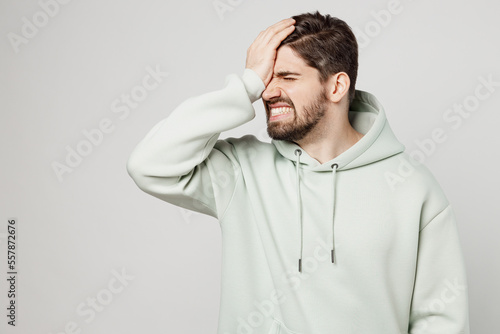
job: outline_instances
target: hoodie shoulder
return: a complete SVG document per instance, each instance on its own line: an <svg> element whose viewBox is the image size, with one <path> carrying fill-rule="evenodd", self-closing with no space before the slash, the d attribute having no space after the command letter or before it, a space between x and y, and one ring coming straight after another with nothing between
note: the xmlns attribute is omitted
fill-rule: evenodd
<svg viewBox="0 0 500 334"><path fill-rule="evenodd" d="M444 191L436 177L426 165L417 161L405 152L403 152L394 157L398 160L394 170L386 172L386 179L391 182L394 189L401 187L405 197L408 201L417 198L422 202L421 217L421 229L437 215L447 207L450 203Z"/></svg>
<svg viewBox="0 0 500 334"><path fill-rule="evenodd" d="M224 139L219 139L215 145L215 147L223 152L229 150L240 160L242 159L246 160L250 160L254 161L257 157L261 156L262 157L267 155L266 152L274 154L275 152L274 146L272 144L259 140L256 136L251 134L248 134L241 137L228 137Z"/></svg>

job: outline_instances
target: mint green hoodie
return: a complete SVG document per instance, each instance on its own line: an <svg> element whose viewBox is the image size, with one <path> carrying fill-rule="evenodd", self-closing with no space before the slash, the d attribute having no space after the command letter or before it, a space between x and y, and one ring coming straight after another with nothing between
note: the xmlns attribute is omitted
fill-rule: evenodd
<svg viewBox="0 0 500 334"><path fill-rule="evenodd" d="M469 333L468 296L466 273L454 212L440 186L429 170L409 156L390 128L383 107L372 94L358 90L348 112L352 127L364 135L356 144L328 162L321 164L295 143L286 141L261 142L253 135L218 140L220 133L250 121L256 116L252 103L260 98L266 85L252 69L245 69L243 75L228 75L223 89L187 99L149 132L133 151L127 163L127 171L140 189L166 202L217 218L222 232L222 279L218 334L334 334Z"/></svg>

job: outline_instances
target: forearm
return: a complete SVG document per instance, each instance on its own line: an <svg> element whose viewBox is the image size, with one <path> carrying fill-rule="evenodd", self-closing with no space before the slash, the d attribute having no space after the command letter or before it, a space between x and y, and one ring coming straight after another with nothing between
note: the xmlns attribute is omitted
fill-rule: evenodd
<svg viewBox="0 0 500 334"><path fill-rule="evenodd" d="M139 186L147 184L146 178L174 178L186 174L207 157L221 132L234 128L251 120L256 116L252 103L257 100L265 87L259 77L251 70L245 69L244 74L240 77L235 74L228 75L223 89L190 98L181 104L167 117L153 127L133 151L127 163L127 169L130 175Z"/></svg>

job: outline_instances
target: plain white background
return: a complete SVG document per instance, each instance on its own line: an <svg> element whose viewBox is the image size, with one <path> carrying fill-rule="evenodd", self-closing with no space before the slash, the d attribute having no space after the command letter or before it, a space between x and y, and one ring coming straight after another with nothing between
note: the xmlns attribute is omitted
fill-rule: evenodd
<svg viewBox="0 0 500 334"><path fill-rule="evenodd" d="M360 46L357 88L374 93L384 106L390 125L408 152L421 156L441 184L455 210L468 273L471 327L473 333L490 333L497 323L500 294L498 188L500 88L499 4L492 1L431 1L427 0L371 1L282 1L200 0L187 2L95 0L62 2L1 0L0 5L0 109L0 257L2 272L0 276L0 332L5 333L155 333L216 333L220 290L221 234L215 218L184 210L150 196L138 189L126 172L126 160L134 147L152 127L187 98L222 88L227 74L243 74L247 49L261 30L286 17L315 10L342 18L355 30ZM7 325L7 219L17 217L17 245L16 328ZM258 117L236 129L221 134L220 138L251 133L266 141L264 108L261 101L254 103ZM144 76L155 69L162 72L153 90L141 89ZM434 131L442 131L442 141L429 145ZM467 118L452 110L459 105L467 105ZM477 89L484 79L494 82L490 89ZM124 99L132 94L137 98L127 107ZM78 148L85 156L68 158ZM107 132L100 137L95 133L101 125ZM446 121L445 116L454 115L455 121Z"/></svg>

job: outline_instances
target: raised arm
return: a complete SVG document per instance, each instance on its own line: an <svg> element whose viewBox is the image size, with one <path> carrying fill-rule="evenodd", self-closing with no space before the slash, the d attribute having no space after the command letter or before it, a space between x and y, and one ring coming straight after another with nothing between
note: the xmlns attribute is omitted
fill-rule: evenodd
<svg viewBox="0 0 500 334"><path fill-rule="evenodd" d="M140 189L160 199L185 208L220 218L228 204L240 173L240 167L234 148L231 144L223 140L218 140L220 133L246 123L256 117L252 103L259 99L272 75L276 54L276 49L283 39L292 32L293 19L285 19L262 31L247 51L246 67L242 76L234 74L228 75L223 89L190 98L182 103L167 117L154 126L139 143L132 152L127 163L127 171ZM225 179L223 188L218 185L217 197L213 188L221 174Z"/></svg>

